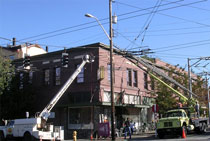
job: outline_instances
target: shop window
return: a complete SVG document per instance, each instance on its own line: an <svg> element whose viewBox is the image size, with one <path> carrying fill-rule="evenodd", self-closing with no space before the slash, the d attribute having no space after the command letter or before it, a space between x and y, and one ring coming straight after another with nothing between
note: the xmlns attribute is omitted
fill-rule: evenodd
<svg viewBox="0 0 210 141"><path fill-rule="evenodd" d="M69 108L69 113L68 111L69 115L68 113L69 117L68 115L69 119L68 117L69 124L89 124L90 122L91 113L91 109L90 107L87 107L83 108Z"/></svg>

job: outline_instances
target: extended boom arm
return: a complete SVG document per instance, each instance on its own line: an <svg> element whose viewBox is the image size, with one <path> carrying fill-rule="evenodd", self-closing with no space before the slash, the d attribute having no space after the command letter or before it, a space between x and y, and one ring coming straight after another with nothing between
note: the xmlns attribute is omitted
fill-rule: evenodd
<svg viewBox="0 0 210 141"><path fill-rule="evenodd" d="M50 114L50 112L55 105L65 92L71 84L73 81L81 71L85 64L88 63L93 62L93 59L92 61L89 55L85 55L81 64L80 65L75 71L69 78L63 86L50 102L43 110L39 115L39 117L41 117L46 120L47 120Z"/></svg>

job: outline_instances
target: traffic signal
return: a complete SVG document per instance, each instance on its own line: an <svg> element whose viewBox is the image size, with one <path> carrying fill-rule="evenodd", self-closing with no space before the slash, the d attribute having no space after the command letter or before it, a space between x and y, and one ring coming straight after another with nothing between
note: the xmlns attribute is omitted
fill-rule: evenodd
<svg viewBox="0 0 210 141"><path fill-rule="evenodd" d="M69 55L68 53L62 53L62 66L64 67L68 67Z"/></svg>
<svg viewBox="0 0 210 141"><path fill-rule="evenodd" d="M23 61L23 66L24 68L28 68L30 65L30 56L27 55L27 57L26 55Z"/></svg>

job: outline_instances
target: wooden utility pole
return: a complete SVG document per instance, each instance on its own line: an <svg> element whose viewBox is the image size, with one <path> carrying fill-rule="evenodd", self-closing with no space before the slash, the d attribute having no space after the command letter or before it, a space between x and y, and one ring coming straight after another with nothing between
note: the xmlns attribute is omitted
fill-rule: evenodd
<svg viewBox="0 0 210 141"><path fill-rule="evenodd" d="M111 98L111 132L112 140L115 140L115 111L114 96L113 78L113 43L112 39L113 35L112 31L113 33L112 26L112 0L109 0L109 17L110 33L109 38L110 36L110 80L111 78L110 82L110 86Z"/></svg>

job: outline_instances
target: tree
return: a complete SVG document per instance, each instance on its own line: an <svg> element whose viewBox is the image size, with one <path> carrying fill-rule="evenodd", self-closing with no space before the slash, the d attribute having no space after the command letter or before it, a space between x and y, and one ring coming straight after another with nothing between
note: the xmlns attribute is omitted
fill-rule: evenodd
<svg viewBox="0 0 210 141"><path fill-rule="evenodd" d="M13 76L14 76L14 68L11 64L11 61L8 59L1 56L0 57L0 121L2 118L2 102L3 102L2 98L5 91L5 90L9 88L9 85L11 81Z"/></svg>
<svg viewBox="0 0 210 141"><path fill-rule="evenodd" d="M1 55L0 57L0 95L2 95L4 90L6 89L11 81L12 77L14 73L14 68L11 64L11 61L9 59L3 58Z"/></svg>
<svg viewBox="0 0 210 141"><path fill-rule="evenodd" d="M13 78L10 85L10 88L5 91L6 94L2 97L3 102L2 103L2 114L3 118L8 119L25 118L25 112L30 112L30 114L34 115L36 111L35 112L35 107L36 93L32 86L32 85L29 80L29 74L26 72L16 72L16 74Z"/></svg>
<svg viewBox="0 0 210 141"><path fill-rule="evenodd" d="M6 119L10 119L21 118L25 117L25 112L27 111L31 113L31 114L35 114L34 102L35 102L36 97L35 93L36 93L31 84L29 80L29 76L28 72L19 72L15 71L15 67L12 65L12 61L8 59L4 58L0 56L0 121L2 118Z"/></svg>
<svg viewBox="0 0 210 141"><path fill-rule="evenodd" d="M168 88L167 87L156 80L155 79L155 84L156 98L156 102L159 106L160 111L159 109L160 114L162 114L166 111L170 109L176 108L180 105L177 104L180 103L184 105L182 106L187 106L189 107L191 112L194 112L194 106L195 106L192 100L186 102L178 96ZM167 75L175 80L185 87L188 88L188 76L186 70L185 72L183 68L178 68L179 65L175 66L173 66L167 65L170 71L166 70L168 71L164 70ZM198 101L203 104L204 104L206 100L205 97L205 93L206 91L204 87L203 88L204 81L202 78L198 77L195 77L193 83L192 82L193 92L194 93L198 95ZM184 96L189 97L188 92L183 90L174 84L172 84L168 81L166 79L162 78L163 81L171 85L171 87L172 87L184 95Z"/></svg>

